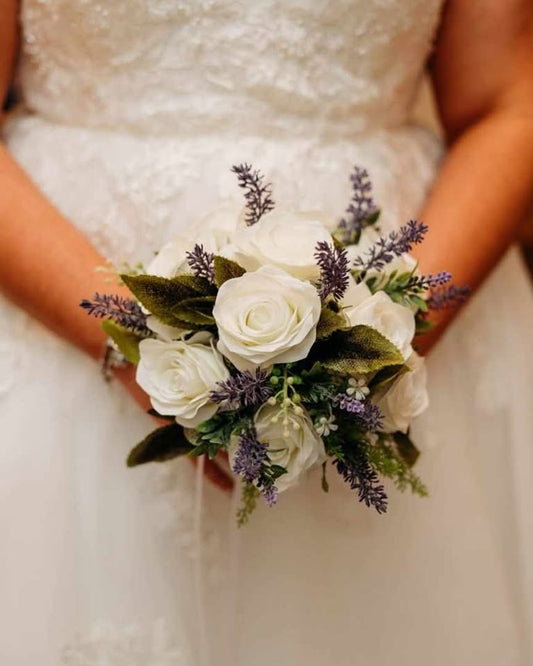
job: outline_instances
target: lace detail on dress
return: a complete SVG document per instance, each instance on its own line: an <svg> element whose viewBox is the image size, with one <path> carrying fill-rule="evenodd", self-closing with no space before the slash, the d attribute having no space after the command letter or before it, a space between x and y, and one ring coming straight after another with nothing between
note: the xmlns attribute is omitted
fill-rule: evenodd
<svg viewBox="0 0 533 666"><path fill-rule="evenodd" d="M146 629L135 625L120 628L108 625L95 626L87 635L78 638L63 651L61 666L190 666L189 661L176 643L164 620L158 620Z"/></svg>
<svg viewBox="0 0 533 666"><path fill-rule="evenodd" d="M266 0L243 3L235 1L107 0L25 0L23 7L24 37L20 81L29 108L58 123L115 129L121 128L153 134L186 134L219 132L307 135L338 137L378 127L400 126L406 120L411 100L432 40L442 0L338 0L333 3L322 0Z"/></svg>

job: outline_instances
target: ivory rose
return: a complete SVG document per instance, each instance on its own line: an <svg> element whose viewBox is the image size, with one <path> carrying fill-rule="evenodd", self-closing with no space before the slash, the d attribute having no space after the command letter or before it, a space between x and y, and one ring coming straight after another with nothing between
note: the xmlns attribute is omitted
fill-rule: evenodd
<svg viewBox="0 0 533 666"><path fill-rule="evenodd" d="M427 375L424 359L414 351L407 362L410 371L400 376L384 394L375 401L385 417L383 423L385 432L401 431L406 433L413 418L421 414L427 408L429 401L426 385Z"/></svg>
<svg viewBox="0 0 533 666"><path fill-rule="evenodd" d="M180 340L170 341L147 339L140 341L140 361L137 368L136 381L147 393L155 410L162 415L173 415L180 425L191 428L212 417L218 409L218 405L210 401L210 391L216 387L217 382L226 380L231 376L219 352L210 344L204 344L193 341L202 337L193 338L189 341Z"/></svg>
<svg viewBox="0 0 533 666"><path fill-rule="evenodd" d="M266 445L271 464L283 466L288 471L276 480L276 486L279 493L296 484L309 469L322 463L326 458L324 443L316 431L307 412L298 415L292 410L287 410L288 424L283 423L283 414L279 407L265 404L257 412L254 418L254 423L258 440ZM230 449L230 458L234 457L238 444L238 438L233 439Z"/></svg>
<svg viewBox="0 0 533 666"><path fill-rule="evenodd" d="M392 342L399 350L406 360L412 353L411 343L415 333L415 321L413 313L407 308L394 302L385 292L379 291L355 306L347 307L344 311L352 326L361 325L366 325L375 329Z"/></svg>
<svg viewBox="0 0 533 666"><path fill-rule="evenodd" d="M275 266L265 266L255 271L227 281L219 289L213 311L219 334L218 350L240 370L249 370L259 366L298 361L306 357L316 338L316 326L320 317L321 303L316 289L310 284L297 279Z"/></svg>
<svg viewBox="0 0 533 666"><path fill-rule="evenodd" d="M331 236L324 224L325 220L322 213L295 213L276 210L265 215L254 225L239 229L235 235L231 244L226 250L225 254L251 272L261 266L268 265L277 266L295 277L305 280L313 281L319 278L320 273L314 257L317 243L321 241L331 242Z"/></svg>

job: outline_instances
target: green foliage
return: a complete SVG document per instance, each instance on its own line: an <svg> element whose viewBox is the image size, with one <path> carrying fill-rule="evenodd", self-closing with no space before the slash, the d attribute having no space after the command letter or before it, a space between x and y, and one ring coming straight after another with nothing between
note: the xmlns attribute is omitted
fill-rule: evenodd
<svg viewBox="0 0 533 666"><path fill-rule="evenodd" d="M192 446L185 437L182 427L175 423L161 427L151 433L143 440L133 448L127 459L128 468L149 462L161 462L172 459L178 456L191 453Z"/></svg>
<svg viewBox="0 0 533 666"><path fill-rule="evenodd" d="M189 328L195 326L203 328L211 327L215 325L215 321L212 315L213 308L215 301L215 296L201 296L183 300L173 308L173 315L181 321L186 322Z"/></svg>
<svg viewBox="0 0 533 666"><path fill-rule="evenodd" d="M140 302L153 314L164 323L168 325L187 329L204 328L209 327L209 323L205 323L207 318L211 322L212 318L206 312L206 308L210 313L217 289L204 278L188 275L182 275L169 279L156 276L144 275L130 276L125 274L121 276L124 282ZM202 300L208 298L213 300Z"/></svg>
<svg viewBox="0 0 533 666"><path fill-rule="evenodd" d="M140 361L139 348L139 342L144 338L131 330L127 329L109 319L102 321L101 325L103 330L115 343L126 359L131 363L136 364Z"/></svg>
<svg viewBox="0 0 533 666"><path fill-rule="evenodd" d="M428 307L425 301L421 296L427 292L427 288L422 287L413 280L416 270L416 266L412 271L400 273L397 271L393 271L389 274L384 273L379 275L373 275L365 280L367 285L374 294L380 290L388 294L393 301L408 308L415 313L419 312L424 313L428 311Z"/></svg>
<svg viewBox="0 0 533 666"><path fill-rule="evenodd" d="M220 449L227 450L233 433L242 425L243 417L238 411L226 411L221 412L210 419L200 424L196 427L197 440L196 445L190 455L199 456L205 454L211 459L215 458Z"/></svg>
<svg viewBox="0 0 533 666"><path fill-rule="evenodd" d="M215 254L214 260L215 282L218 288L225 282L230 279L241 277L246 271L240 265L233 261Z"/></svg>
<svg viewBox="0 0 533 666"><path fill-rule="evenodd" d="M421 480L412 470L410 466L399 453L396 447L389 438L382 436L376 445L368 445L366 451L370 463L378 473L393 480L394 483L400 491L404 491L409 488L411 492L420 496L424 497L428 495L428 490Z"/></svg>
<svg viewBox="0 0 533 666"><path fill-rule="evenodd" d="M257 504L257 500L260 494L260 492L254 484L250 483L243 483L241 491L241 505L237 511L236 517L238 526L241 527L247 523Z"/></svg>
<svg viewBox="0 0 533 666"><path fill-rule="evenodd" d="M417 335L422 335L432 330L435 326L435 322L428 319L421 315L417 315L415 318L415 322L416 326L415 330Z"/></svg>
<svg viewBox="0 0 533 666"><path fill-rule="evenodd" d="M392 365L382 369L374 376L369 385L369 386L373 395L385 390L388 386L402 375L410 371L410 368L405 364L400 365Z"/></svg>
<svg viewBox="0 0 533 666"><path fill-rule="evenodd" d="M397 431L392 436L396 446L399 455L409 467L413 467L419 458L420 452L407 434Z"/></svg>
<svg viewBox="0 0 533 666"><path fill-rule="evenodd" d="M317 327L317 338L319 340L328 338L332 333L346 327L347 324L344 316L330 308L328 304L322 308L321 315Z"/></svg>
<svg viewBox="0 0 533 666"><path fill-rule="evenodd" d="M326 493L330 492L329 491L329 484L327 480L326 469L327 471L327 462L325 461L322 465L322 471L321 484L322 490Z"/></svg>
<svg viewBox="0 0 533 666"><path fill-rule="evenodd" d="M297 390L300 397L304 403L319 404L325 401L330 401L339 391L339 387L326 371L321 363L317 362L308 370L302 370L299 375L299 381L297 385Z"/></svg>
<svg viewBox="0 0 533 666"><path fill-rule="evenodd" d="M386 338L373 328L363 325L358 325L347 330L334 332L326 341L317 341L312 350L312 355L315 359L320 361L326 370L343 375L358 375L377 371L391 365L398 365L403 363L403 357L399 350Z"/></svg>

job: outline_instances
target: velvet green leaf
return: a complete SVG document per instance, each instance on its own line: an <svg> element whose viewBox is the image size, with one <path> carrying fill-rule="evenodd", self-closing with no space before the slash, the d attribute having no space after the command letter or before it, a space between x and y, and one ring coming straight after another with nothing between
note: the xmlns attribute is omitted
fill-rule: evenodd
<svg viewBox="0 0 533 666"><path fill-rule="evenodd" d="M330 336L334 332L345 327L346 327L346 319L340 314L335 312L326 306L322 308L321 315L317 327L317 339L324 339Z"/></svg>
<svg viewBox="0 0 533 666"><path fill-rule="evenodd" d="M393 438L395 442L398 453L405 463L410 467L414 466L420 454L419 451L408 435L398 431L393 434Z"/></svg>
<svg viewBox="0 0 533 666"><path fill-rule="evenodd" d="M178 318L189 325L205 327L214 326L215 322L212 313L215 300L215 296L204 296L185 299L171 309L172 315Z"/></svg>
<svg viewBox="0 0 533 666"><path fill-rule="evenodd" d="M235 262L227 258L216 255L214 258L215 282L218 287L219 287L225 282L230 279L241 277L246 272L245 269Z"/></svg>
<svg viewBox="0 0 533 666"><path fill-rule="evenodd" d="M388 386L402 375L410 371L409 367L404 364L400 365L392 365L382 369L375 376L370 383L370 387L373 393L378 393L386 389Z"/></svg>
<svg viewBox="0 0 533 666"><path fill-rule="evenodd" d="M127 465L131 467L150 462L161 462L172 459L178 456L188 454L193 447L185 437L182 427L175 423L163 426L150 433L147 437L134 447L127 459Z"/></svg>
<svg viewBox="0 0 533 666"><path fill-rule="evenodd" d="M324 341L318 341L313 350L313 356L322 363L325 368L332 372L342 374L355 375L378 371L387 366L403 364L403 356L395 345L373 328L365 325L357 325L348 330L335 332Z"/></svg>
<svg viewBox="0 0 533 666"><path fill-rule="evenodd" d="M139 343L143 338L134 332L119 325L111 320L104 320L101 325L106 334L113 340L128 362L137 364L140 358L139 353Z"/></svg>
<svg viewBox="0 0 533 666"><path fill-rule="evenodd" d="M143 275L134 276L122 275L124 282L143 305L153 314L164 323L173 326L183 328L191 328L190 322L180 316L180 307L183 301L210 296L214 296L215 289L206 279L190 275L183 275L168 279L157 276Z"/></svg>

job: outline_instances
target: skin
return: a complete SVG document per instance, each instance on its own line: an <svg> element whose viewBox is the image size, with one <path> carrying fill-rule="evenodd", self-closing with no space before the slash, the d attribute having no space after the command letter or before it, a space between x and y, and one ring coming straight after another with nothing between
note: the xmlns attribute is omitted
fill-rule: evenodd
<svg viewBox="0 0 533 666"><path fill-rule="evenodd" d="M533 189L533 3L529 0L448 0L430 67L441 119L450 148L421 216L431 229L425 242L415 250L423 273L446 269L453 273L455 283L478 287L515 237L519 224L530 206ZM0 145L0 287L14 301L62 337L98 361L103 357L106 339L97 320L86 315L78 306L80 299L97 291L109 291L103 277L93 269L107 263L86 238L46 200L7 152ZM14 70L18 44L17 1L0 0L0 96L6 91ZM144 410L150 408L148 398L135 383L133 368L117 373L119 379ZM422 350L428 352L457 312L449 310L438 316L436 330L419 342ZM205 473L210 480L228 490L232 481L214 463L206 461ZM127 297L126 288L116 290Z"/></svg>

